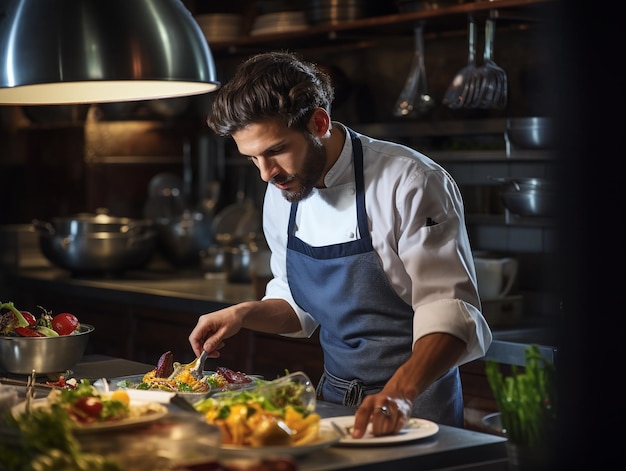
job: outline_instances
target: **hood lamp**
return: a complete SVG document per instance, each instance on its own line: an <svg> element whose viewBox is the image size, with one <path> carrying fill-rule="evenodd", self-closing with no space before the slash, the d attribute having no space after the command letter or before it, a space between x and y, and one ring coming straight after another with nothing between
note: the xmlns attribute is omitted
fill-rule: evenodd
<svg viewBox="0 0 626 471"><path fill-rule="evenodd" d="M215 65L208 43L200 27L181 0L2 0L0 7L0 105L31 105L101 103L178 97L203 94L216 90L221 84L216 80Z"/></svg>

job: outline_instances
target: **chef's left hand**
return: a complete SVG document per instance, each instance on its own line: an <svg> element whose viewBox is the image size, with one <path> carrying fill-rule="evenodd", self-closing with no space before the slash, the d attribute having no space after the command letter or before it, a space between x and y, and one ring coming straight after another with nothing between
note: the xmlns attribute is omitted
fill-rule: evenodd
<svg viewBox="0 0 626 471"><path fill-rule="evenodd" d="M353 438L361 438L365 433L367 426L371 421L372 427L371 429L374 436L389 435L398 433L406 424L410 417L412 409L412 402L406 398L389 396L386 392L365 396L355 415L355 420L352 435Z"/></svg>

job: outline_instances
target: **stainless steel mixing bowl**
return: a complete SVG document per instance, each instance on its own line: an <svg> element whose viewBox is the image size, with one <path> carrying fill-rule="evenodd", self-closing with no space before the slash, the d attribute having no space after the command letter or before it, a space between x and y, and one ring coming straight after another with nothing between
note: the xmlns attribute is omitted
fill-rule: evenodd
<svg viewBox="0 0 626 471"><path fill-rule="evenodd" d="M51 337L18 337L0 336L0 369L8 373L30 375L33 369L38 374L62 373L76 365L82 358L86 349L90 334L96 329L90 324L80 324L80 332L65 336Z"/></svg>

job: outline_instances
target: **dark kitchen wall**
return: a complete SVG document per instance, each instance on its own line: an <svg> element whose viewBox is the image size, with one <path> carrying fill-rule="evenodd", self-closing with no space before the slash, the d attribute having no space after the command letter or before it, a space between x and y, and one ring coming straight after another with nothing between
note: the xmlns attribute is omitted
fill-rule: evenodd
<svg viewBox="0 0 626 471"><path fill-rule="evenodd" d="M150 177L160 171L182 172L182 138L190 139L195 167L201 155L198 142L209 133L203 121L211 98L191 99L185 112L174 118L163 119L141 109L128 115L108 116L94 104L85 120L97 129L97 123L103 123L109 150L92 150L102 145L89 136L104 134L90 131L80 123L63 121L31 122L19 108L5 107L2 113L2 139L0 143L0 184L17 196L10 205L2 204L0 223L26 222L35 217L50 217L80 211L93 211L96 207L107 206L124 215L136 217ZM464 25L448 33L430 32L425 24L425 57L428 82L437 105L431 116L422 119L435 123L450 120L468 120L498 117L544 115L551 113L550 56L545 44L549 42L550 28L538 22L531 24L531 29L520 29L515 21L501 20L496 26L495 59L507 72L509 83L509 103L504 110L451 110L441 104L443 94L456 72L467 63L467 33ZM361 123L393 122L392 108L405 82L413 56L413 40L411 36L393 37L377 37L365 47L329 47L294 49L306 58L339 71L341 92L332 117L353 126ZM225 83L235 67L247 54L216 54L218 78ZM239 165L228 165L224 191L228 198L234 197L238 179ZM124 126L125 120L156 121L152 131L139 130L133 136L132 125ZM482 23L479 23L478 56L482 54ZM145 162L129 157L145 156ZM233 153L232 146L227 145L227 153ZM282 49L291 49L287 40Z"/></svg>
<svg viewBox="0 0 626 471"><path fill-rule="evenodd" d="M174 116L158 114L160 110L146 102L129 110L129 105L107 106L92 105L83 123L63 121L32 122L20 108L3 109L2 114L2 139L0 143L0 185L10 190L11 204L2 202L0 224L29 222L33 218L43 219L106 208L115 216L142 217L149 179L161 172L183 173L183 142L189 141L194 179L191 198L194 204L200 197L201 180L208 175L222 181L223 194L218 209L235 200L243 179L248 194L260 208L264 188L253 165L239 157L232 142L211 137L204 121L210 102L210 96L190 99ZM373 35L348 44L314 44L285 40L276 49L294 51L334 72L338 94L332 117L358 129L372 123L395 123L416 122L441 127L450 122L474 122L518 116L552 115L554 91L552 42L556 33L547 19L525 21L503 17L496 21L494 57L496 62L508 72L509 102L504 110L449 109L440 102L454 75L467 63L467 25L458 20L448 28L424 26L425 60L429 88L437 105L430 116L417 119L394 118L392 109L404 85L413 57L414 41L409 29L400 34ZM537 225L519 227L504 224L471 224L469 228L473 246L477 250L519 257L521 264L519 289L527 294L525 301L533 311L555 313L558 302L553 296L552 255L554 248L554 227ZM441 161L458 181L463 191L484 185L489 175L546 177L554 173L553 166L533 161L522 163L457 161ZM264 50L260 47L255 51L220 51L215 54L218 79L223 82L229 81L236 66L250 54ZM460 148L455 136L430 140L418 135L393 136L435 157L440 145ZM484 20L478 19L477 63L482 58ZM493 136L478 136L473 145L483 148L494 146ZM503 147L504 141L501 133L495 145ZM468 207L473 203L472 194L467 190ZM199 171L203 165L210 168L203 176ZM385 132L373 136L386 139ZM500 204L495 211L504 212Z"/></svg>

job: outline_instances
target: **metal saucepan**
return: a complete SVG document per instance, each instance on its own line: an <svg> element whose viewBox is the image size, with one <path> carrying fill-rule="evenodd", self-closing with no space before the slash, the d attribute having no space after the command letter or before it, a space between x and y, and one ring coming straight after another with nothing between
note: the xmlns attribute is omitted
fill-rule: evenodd
<svg viewBox="0 0 626 471"><path fill-rule="evenodd" d="M239 178L236 202L227 206L215 215L212 224L212 229L216 242L226 247L236 247L242 244L247 244L254 239L261 233L262 227L262 216L260 211L256 207L253 200L245 196L246 182L246 176L245 169L242 167L239 172Z"/></svg>
<svg viewBox="0 0 626 471"><path fill-rule="evenodd" d="M201 252L213 243L212 220L209 216L198 211L185 210L181 216L170 220L161 220L156 222L157 238L157 245L164 257L174 266L186 266L199 264L201 257Z"/></svg>
<svg viewBox="0 0 626 471"><path fill-rule="evenodd" d="M556 209L556 194L554 182L545 179L535 178L490 178L494 181L500 183L500 192L503 204L511 213L522 216L550 216L554 214Z"/></svg>
<svg viewBox="0 0 626 471"><path fill-rule="evenodd" d="M51 223L34 219L33 225L38 232L41 251L53 264L76 273L85 274L119 273L127 270L141 268L147 264L156 250L156 232L151 222L126 218L112 218L103 214L96 215L80 214L75 217L61 218L53 218Z"/></svg>
<svg viewBox="0 0 626 471"><path fill-rule="evenodd" d="M241 244L236 247L231 247L227 249L229 254L226 269L227 280L232 283L251 283L251 260L256 249L252 246L244 244Z"/></svg>

